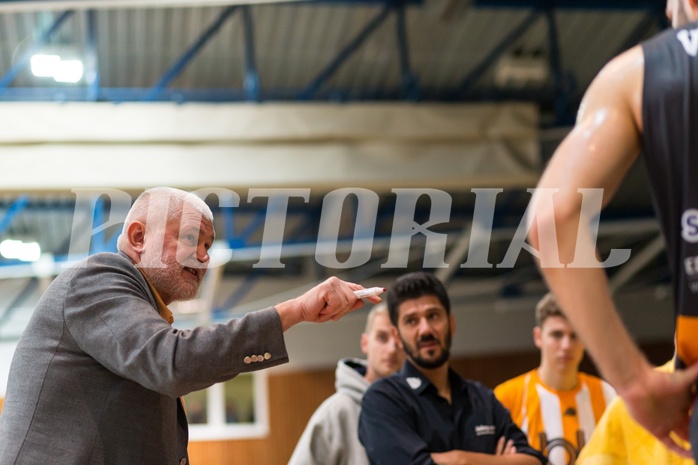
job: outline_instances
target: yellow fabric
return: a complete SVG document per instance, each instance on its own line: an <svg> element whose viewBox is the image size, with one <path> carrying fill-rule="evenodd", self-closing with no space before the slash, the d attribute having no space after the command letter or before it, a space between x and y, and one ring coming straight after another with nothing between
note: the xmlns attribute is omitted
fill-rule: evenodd
<svg viewBox="0 0 698 465"><path fill-rule="evenodd" d="M694 465L694 461L679 456L668 450L654 437L632 419L624 403L621 398L617 398L612 401L604 415L598 424L587 445L583 448L576 465ZM671 371L673 367L673 362L669 362L659 369L666 371Z"/></svg>
<svg viewBox="0 0 698 465"><path fill-rule="evenodd" d="M580 409L586 409L591 412L594 424L599 421L606 407L607 400L603 391L602 382L599 378L579 372L577 388L567 391L557 391L545 385L540 379L535 369L498 385L494 391L497 398L510 412L513 420L526 434L531 446L549 456L550 448L565 448L565 459L556 458L555 463L574 464L578 453L585 443L585 438L591 435L592 431L585 431L580 422ZM559 402L560 416L554 419L562 426L562 438L552 436L550 424L546 430L539 392L545 394L548 402ZM583 405L578 405L579 393L584 388L588 389L588 402ZM551 463L554 458L550 455Z"/></svg>
<svg viewBox="0 0 698 465"><path fill-rule="evenodd" d="M156 289L149 280L141 268L137 266L137 268L147 282L150 289L153 294L155 299L158 312L162 318L170 324L173 324L174 320L173 314L164 302Z"/></svg>

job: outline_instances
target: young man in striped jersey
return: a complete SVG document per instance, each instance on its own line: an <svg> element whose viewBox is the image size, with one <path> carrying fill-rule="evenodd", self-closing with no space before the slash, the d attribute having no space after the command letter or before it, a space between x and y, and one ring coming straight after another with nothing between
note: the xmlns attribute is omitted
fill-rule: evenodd
<svg viewBox="0 0 698 465"><path fill-rule="evenodd" d="M527 435L529 443L547 456L551 465L573 465L580 451L590 436L608 404L616 394L608 383L596 377L578 371L584 354L584 346L577 337L569 322L561 311L554 296L549 293L536 305L536 325L533 331L534 342L541 352L541 362L539 367L503 383L495 389L495 394L501 403L510 410L512 419Z"/></svg>

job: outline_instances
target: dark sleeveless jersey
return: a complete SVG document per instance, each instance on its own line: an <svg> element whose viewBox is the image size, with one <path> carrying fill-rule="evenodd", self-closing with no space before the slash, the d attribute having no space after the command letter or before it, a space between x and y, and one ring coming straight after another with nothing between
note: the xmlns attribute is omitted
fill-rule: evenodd
<svg viewBox="0 0 698 465"><path fill-rule="evenodd" d="M679 359L686 364L698 361L698 56L698 23L692 23L682 28L665 31L643 44L644 60L644 81L642 105L644 156L652 185L656 210L666 242L669 261L673 276L675 307L677 318L677 347Z"/></svg>

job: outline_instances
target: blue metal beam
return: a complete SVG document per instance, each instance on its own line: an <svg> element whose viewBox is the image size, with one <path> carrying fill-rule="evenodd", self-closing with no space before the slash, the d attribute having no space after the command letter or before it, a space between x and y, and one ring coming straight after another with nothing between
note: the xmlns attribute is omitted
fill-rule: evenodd
<svg viewBox="0 0 698 465"><path fill-rule="evenodd" d="M86 97L85 88L81 87L44 87L8 88L4 92L0 91L0 101L55 101L59 102L72 101L84 101ZM174 101L178 102L189 101L201 101L205 102L216 101L243 101L245 97L243 89L164 89L151 100L158 101ZM100 87L97 99L112 102L137 101L143 101L148 94L152 92L152 88L114 88ZM287 91L287 100L292 99L290 93L298 91Z"/></svg>
<svg viewBox="0 0 698 465"><path fill-rule="evenodd" d="M104 230L99 228L91 234L90 249L89 255L106 251L106 244ZM96 224L99 225L104 224L104 197L99 197L95 202L92 225Z"/></svg>
<svg viewBox="0 0 698 465"><path fill-rule="evenodd" d="M234 208L220 208L214 213L215 217L220 218L223 225L223 239L231 249L239 248L244 246L244 241L238 238L238 237L235 233L235 226L236 214Z"/></svg>
<svg viewBox="0 0 698 465"><path fill-rule="evenodd" d="M221 313L226 312L231 309L234 309L242 300L254 287L257 282L262 276L263 273L258 269L252 269L245 277L243 281L219 307L214 309L214 313Z"/></svg>
<svg viewBox="0 0 698 465"><path fill-rule="evenodd" d="M314 80L299 94L298 98L302 100L309 100L320 88L325 82L329 80L332 76L339 68L361 45L371 34L387 17L390 11L390 7L386 6L381 12L372 19L366 26L338 55L326 68L322 70Z"/></svg>
<svg viewBox="0 0 698 465"><path fill-rule="evenodd" d="M245 75L244 84L246 100L260 102L260 85L258 72L256 67L254 37L254 26L249 6L244 6L242 11L243 15L243 22L245 42Z"/></svg>
<svg viewBox="0 0 698 465"><path fill-rule="evenodd" d="M511 30L507 36L494 48L490 54L486 57L471 71L469 75L464 78L461 83L455 91L456 98L462 94L467 93L470 89L485 72L531 27L538 18L540 12L536 10L530 13L515 29Z"/></svg>
<svg viewBox="0 0 698 465"><path fill-rule="evenodd" d="M97 49L96 29L95 10L86 10L87 36L87 45L85 67L85 80L87 85L86 98L87 101L97 101L99 94L100 83L99 60Z"/></svg>
<svg viewBox="0 0 698 465"><path fill-rule="evenodd" d="M409 53L405 19L405 11L404 6L400 5L396 11L396 30L400 61L401 81L402 92L405 99L415 101L419 99L420 92L419 85L419 78L413 71L410 66Z"/></svg>
<svg viewBox="0 0 698 465"><path fill-rule="evenodd" d="M26 208L29 203L29 199L28 195L22 195L13 202L8 209L4 217L0 221L0 234L2 234L7 228L18 214L22 212Z"/></svg>
<svg viewBox="0 0 698 465"><path fill-rule="evenodd" d="M72 9L64 12L56 18L51 26L47 30L43 32L34 44L21 55L21 56L0 81L0 93L9 86L20 73L25 70L30 61L31 57L40 50L43 45L47 42L60 27L66 19L70 17L73 13Z"/></svg>
<svg viewBox="0 0 698 465"><path fill-rule="evenodd" d="M458 89L443 89L420 87L420 101L440 102L499 101L510 99L525 101L536 101L553 97L551 89L502 89L491 87L479 87L477 92L464 92ZM57 102L84 101L86 97L85 88L75 87L43 87L39 88L9 88L0 93L0 101L52 101ZM247 99L243 89L166 89L154 100L173 102L243 102ZM403 99L401 88L389 89L363 89L357 90L340 88L318 91L311 100L316 101L325 101L337 95L346 96L346 101L393 101ZM133 102L142 101L150 89L140 88L118 88L100 87L97 100L111 102ZM300 89L265 89L261 94L262 101L297 101Z"/></svg>
<svg viewBox="0 0 698 465"><path fill-rule="evenodd" d="M473 6L477 7L500 8L525 8L544 9L548 8L561 9L582 9L605 10L640 10L644 9L657 10L664 10L666 4L665 0L473 0Z"/></svg>
<svg viewBox="0 0 698 465"><path fill-rule="evenodd" d="M232 249L232 241L234 240L240 242L244 245L249 244L250 238L259 228L263 227L266 220L267 213L265 209L260 209L254 217L246 226L239 235L232 237L228 237L228 241Z"/></svg>
<svg viewBox="0 0 698 465"><path fill-rule="evenodd" d="M163 76L151 89L143 100L152 101L156 100L158 96L186 67L189 63L218 31L228 18L233 14L237 7L232 5L223 10L218 17L201 36L166 72Z"/></svg>

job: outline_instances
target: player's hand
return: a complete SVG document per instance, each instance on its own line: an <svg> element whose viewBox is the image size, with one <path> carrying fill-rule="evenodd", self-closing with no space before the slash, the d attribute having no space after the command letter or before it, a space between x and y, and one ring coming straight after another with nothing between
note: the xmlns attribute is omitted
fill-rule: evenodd
<svg viewBox="0 0 698 465"><path fill-rule="evenodd" d="M303 321L316 322L322 322L330 320L337 320L349 312L365 306L362 300L353 295L355 290L365 289L362 286L341 280L335 277L331 277L313 288L298 298L303 317ZM369 297L368 300L376 304L381 301L380 297Z"/></svg>
<svg viewBox="0 0 698 465"><path fill-rule="evenodd" d="M695 400L695 384L698 377L698 364L694 364L689 368L670 373L649 369L644 372L641 379L621 394L631 415L646 429L655 436L667 447L681 456L692 458L691 451L684 448L677 439L687 441L689 437L689 414Z"/></svg>

